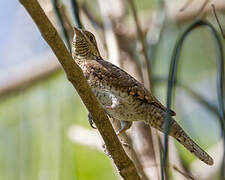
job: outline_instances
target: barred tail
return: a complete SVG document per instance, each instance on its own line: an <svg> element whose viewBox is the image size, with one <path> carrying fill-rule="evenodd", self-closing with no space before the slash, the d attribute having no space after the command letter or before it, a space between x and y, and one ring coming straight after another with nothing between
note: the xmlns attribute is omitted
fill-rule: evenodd
<svg viewBox="0 0 225 180"><path fill-rule="evenodd" d="M202 161L209 165L213 165L213 159L202 149L187 135L177 122L173 119L171 119L172 122L170 131L169 135L173 137L179 142L188 150L192 153L198 158ZM151 119L150 121L146 121L150 126L155 128L158 130L162 131L164 123L164 117L163 119L161 115L161 118L156 119L152 118Z"/></svg>
<svg viewBox="0 0 225 180"><path fill-rule="evenodd" d="M179 142L187 149L202 161L209 165L213 165L213 160L208 153L207 153L196 144L184 131L176 121L172 119L172 123L169 135L173 137Z"/></svg>

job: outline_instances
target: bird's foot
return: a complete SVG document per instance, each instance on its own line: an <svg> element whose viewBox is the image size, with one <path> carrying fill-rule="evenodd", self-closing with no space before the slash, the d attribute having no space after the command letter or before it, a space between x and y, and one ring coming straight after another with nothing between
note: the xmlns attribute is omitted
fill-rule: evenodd
<svg viewBox="0 0 225 180"><path fill-rule="evenodd" d="M128 129L131 127L132 123L132 121L120 121L121 125L121 129L120 129L116 132L117 136L121 135L123 133Z"/></svg>
<svg viewBox="0 0 225 180"><path fill-rule="evenodd" d="M121 144L125 147L127 148L131 148L130 145L122 140L120 140Z"/></svg>
<svg viewBox="0 0 225 180"><path fill-rule="evenodd" d="M109 158L113 158L112 157L109 152L106 146L106 144L103 144L102 147L104 150L104 151Z"/></svg>

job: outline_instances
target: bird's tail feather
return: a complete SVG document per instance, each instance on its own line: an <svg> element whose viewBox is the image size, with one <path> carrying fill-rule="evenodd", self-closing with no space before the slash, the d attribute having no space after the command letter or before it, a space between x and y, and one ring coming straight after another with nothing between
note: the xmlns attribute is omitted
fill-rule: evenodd
<svg viewBox="0 0 225 180"><path fill-rule="evenodd" d="M172 122L170 131L169 135L173 137L178 141L187 149L202 161L209 165L213 165L213 160L210 155L197 145L185 132L176 121L172 119Z"/></svg>
<svg viewBox="0 0 225 180"><path fill-rule="evenodd" d="M198 158L202 161L209 165L213 165L213 160L208 153L207 153L196 144L185 132L180 126L174 119L171 119L171 128L169 134L169 135L173 137L180 143L188 150L192 153ZM163 124L162 122L158 124L157 125L156 127L154 123L150 123L150 127L151 126L161 131L163 130Z"/></svg>

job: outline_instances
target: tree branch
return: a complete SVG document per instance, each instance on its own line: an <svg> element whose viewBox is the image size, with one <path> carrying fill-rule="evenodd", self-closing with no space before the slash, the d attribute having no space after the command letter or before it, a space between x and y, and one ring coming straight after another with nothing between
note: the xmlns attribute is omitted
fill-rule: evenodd
<svg viewBox="0 0 225 180"><path fill-rule="evenodd" d="M43 37L49 45L55 54L63 68L66 74L68 79L73 85L77 91L84 103L88 110L92 115L95 123L106 144L108 150L122 177L127 180L140 180L133 163L128 157L125 152L118 139L110 123L106 114L94 95L84 76L82 71L72 58L65 46L62 40L48 18L47 17L37 1L38 0L19 0L22 5L23 5L30 15L38 27Z"/></svg>

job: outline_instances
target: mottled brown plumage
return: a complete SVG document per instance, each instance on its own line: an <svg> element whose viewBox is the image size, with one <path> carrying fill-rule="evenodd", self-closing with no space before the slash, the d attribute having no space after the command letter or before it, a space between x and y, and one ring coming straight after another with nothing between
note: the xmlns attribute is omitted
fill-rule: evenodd
<svg viewBox="0 0 225 180"><path fill-rule="evenodd" d="M87 80L98 100L109 116L121 121L122 130L119 130L118 135L130 127L133 121L143 121L155 128L163 132L164 121L166 114L166 108L139 82L123 70L109 62L103 60L98 50L96 41L94 35L87 31L75 28L75 33L72 46L72 54L74 59L82 69ZM171 129L169 134L186 147L191 152L208 165L213 165L213 159L192 140L184 131L175 120L172 119ZM171 116L176 115L174 111L170 110L169 112Z"/></svg>

